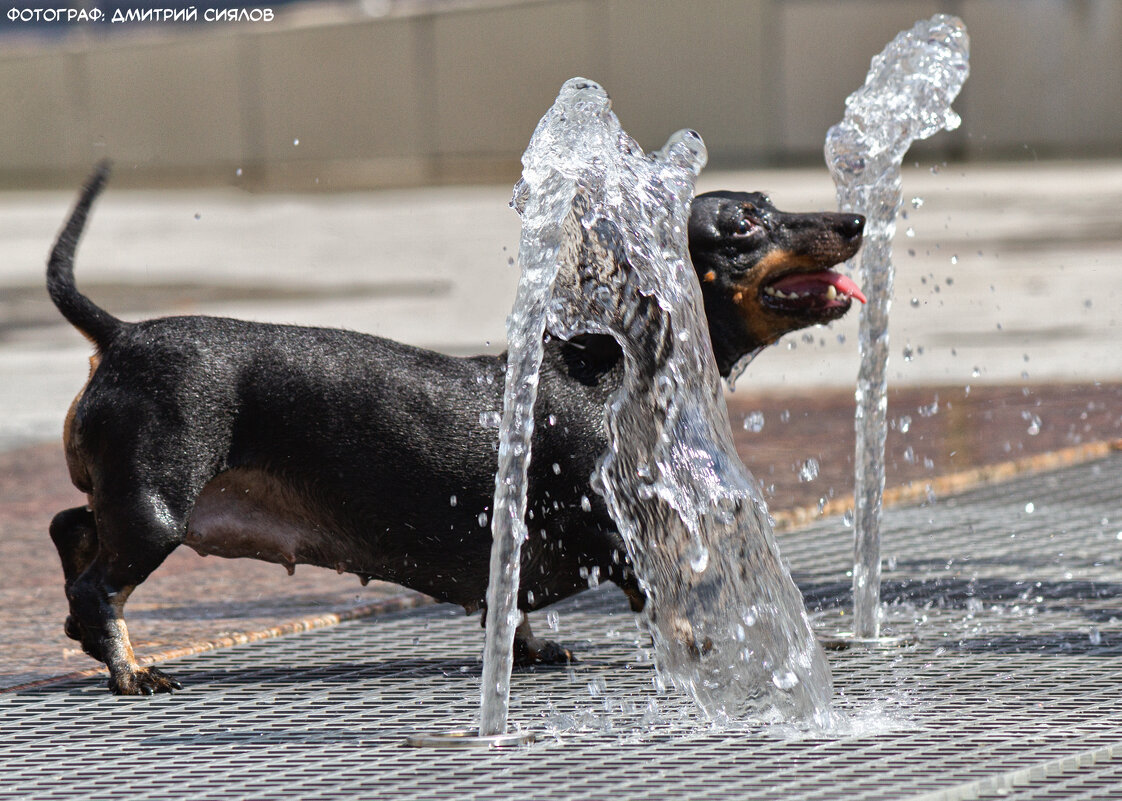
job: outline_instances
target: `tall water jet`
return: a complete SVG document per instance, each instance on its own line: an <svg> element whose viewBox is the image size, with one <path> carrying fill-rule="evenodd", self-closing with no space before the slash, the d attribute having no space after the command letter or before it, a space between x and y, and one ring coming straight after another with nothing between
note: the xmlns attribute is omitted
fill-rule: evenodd
<svg viewBox="0 0 1122 801"><path fill-rule="evenodd" d="M507 321L508 352L492 521L493 540L487 598L487 621L482 682L480 736L500 735L506 731L513 642L522 615L517 606L522 542L526 540L527 479L534 425L533 412L542 360L547 308L560 262L572 256L572 233L564 230L580 182L588 175L595 181L594 159L585 160L585 153L571 146L571 140L583 135L604 150L610 132L606 130L599 104L582 101L586 82L576 78L565 84L556 102L539 123L523 156L523 177L515 189L522 225L518 257L521 275L512 312Z"/></svg>
<svg viewBox="0 0 1122 801"><path fill-rule="evenodd" d="M860 364L856 392L855 564L853 574L855 638L873 640L880 635L880 574L879 524L885 480L884 461L887 420L888 317L894 281L891 244L902 201L900 166L912 141L957 128L962 120L950 107L968 75L969 40L964 24L956 17L939 14L902 32L873 60L864 85L847 98L844 119L829 130L825 145L826 161L836 185L839 210L863 213L867 219L861 262L863 275L860 283L869 301L861 310L859 336Z"/></svg>
<svg viewBox="0 0 1122 801"><path fill-rule="evenodd" d="M599 463L594 480L626 542L628 555L649 599L644 614L654 641L656 666L664 681L689 693L708 716L807 718L827 714L832 690L828 666L808 623L801 596L780 559L763 500L735 451L696 277L688 256L687 226L695 179L707 157L699 136L687 130L674 135L661 151L648 155L620 127L604 91L591 81L570 80L537 129L523 160L525 169L513 201L523 217L519 301L510 323L510 352L494 521L493 582L488 594L488 643L485 658L481 735L504 730L511 641L519 616L516 606L518 542L524 537L525 479L533 417L526 404L533 399L543 331L567 339L581 333L611 334L623 348L625 367L621 388L611 397L604 419L610 447Z"/></svg>

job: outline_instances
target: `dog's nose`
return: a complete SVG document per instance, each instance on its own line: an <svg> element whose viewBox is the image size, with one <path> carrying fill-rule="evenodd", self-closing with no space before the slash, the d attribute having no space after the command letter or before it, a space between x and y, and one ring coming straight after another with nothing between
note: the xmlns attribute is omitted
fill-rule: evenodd
<svg viewBox="0 0 1122 801"><path fill-rule="evenodd" d="M843 216L839 222L838 229L843 236L848 239L856 238L862 234L865 223L865 216L856 214Z"/></svg>

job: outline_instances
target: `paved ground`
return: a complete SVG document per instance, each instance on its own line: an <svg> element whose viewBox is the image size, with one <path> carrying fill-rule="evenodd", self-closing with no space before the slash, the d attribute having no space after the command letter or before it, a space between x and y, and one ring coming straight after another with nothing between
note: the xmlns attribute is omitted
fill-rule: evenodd
<svg viewBox="0 0 1122 801"><path fill-rule="evenodd" d="M908 215L897 238L897 299L893 315L891 484L1117 437L1122 425L1122 361L1117 352L1118 304L1122 290L1122 164L1115 162L918 168L905 175ZM510 263L519 235L504 186L434 189L344 195L252 196L230 192L115 192L111 187L97 209L79 257L78 280L90 294L123 317L199 311L289 322L347 326L457 353L499 349L517 275ZM63 609L59 571L44 531L52 513L83 500L67 482L57 439L66 407L86 377L87 343L58 319L42 288L43 258L73 197L57 193L0 194L0 629L4 630L0 688L90 665L59 632ZM730 395L730 413L742 455L781 510L843 498L851 487L852 385L856 369L855 319L784 342L761 356ZM223 642L253 632L334 620L372 603L412 603L391 586L361 589L353 578L304 569L287 581L279 567L176 555L130 602L136 636L145 654ZM833 194L824 170L706 175L701 188L762 188L781 206L802 209L831 207ZM818 477L800 482L802 468L814 461Z"/></svg>

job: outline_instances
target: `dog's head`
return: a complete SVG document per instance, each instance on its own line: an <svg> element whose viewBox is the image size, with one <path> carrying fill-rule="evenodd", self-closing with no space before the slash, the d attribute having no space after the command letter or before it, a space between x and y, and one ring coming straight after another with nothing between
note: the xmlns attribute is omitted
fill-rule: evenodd
<svg viewBox="0 0 1122 801"><path fill-rule="evenodd" d="M861 244L865 220L861 215L823 212L802 214L781 212L765 194L721 191L700 195L694 200L689 225L690 254L699 278L720 374L727 376L740 357L777 341L783 334L811 325L827 323L846 314L854 298L865 303L865 298L854 281L829 269L855 255Z"/></svg>

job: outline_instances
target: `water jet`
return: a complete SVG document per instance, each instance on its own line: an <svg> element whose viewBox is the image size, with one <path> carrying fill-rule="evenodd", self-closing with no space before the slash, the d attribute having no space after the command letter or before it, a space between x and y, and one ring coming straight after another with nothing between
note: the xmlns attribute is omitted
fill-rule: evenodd
<svg viewBox="0 0 1122 801"><path fill-rule="evenodd" d="M648 599L644 616L655 644L655 662L662 680L691 696L706 715L804 718L827 715L832 689L824 654L812 635L801 597L779 556L763 500L735 451L694 272L689 262L686 233L694 181L705 161L704 143L692 130L674 134L663 149L648 156L622 129L605 92L593 82L575 78L564 85L554 106L541 121L523 159L525 170L512 201L524 220L519 255L523 275L509 329L510 350L496 490L492 588L488 595L488 642L484 663L480 734L505 731L511 637L520 615L515 604L519 544L524 537L525 475L530 453L533 394L543 335L569 338L582 333L611 334L624 350L627 377L605 412L610 449L601 460L592 484L607 502Z"/></svg>
<svg viewBox="0 0 1122 801"><path fill-rule="evenodd" d="M853 575L854 631L839 639L869 644L880 641L880 564L879 527L885 481L884 460L887 420L888 317L894 280L891 246L902 201L900 166L913 140L928 138L940 130L955 130L962 120L950 107L968 75L969 41L964 23L956 17L939 14L898 34L872 62L864 85L847 98L845 118L829 130L825 145L826 161L836 185L839 210L861 212L868 218L861 257L862 287L870 301L861 309L859 336L860 365L856 391L855 553ZM895 636L885 643L901 644Z"/></svg>

